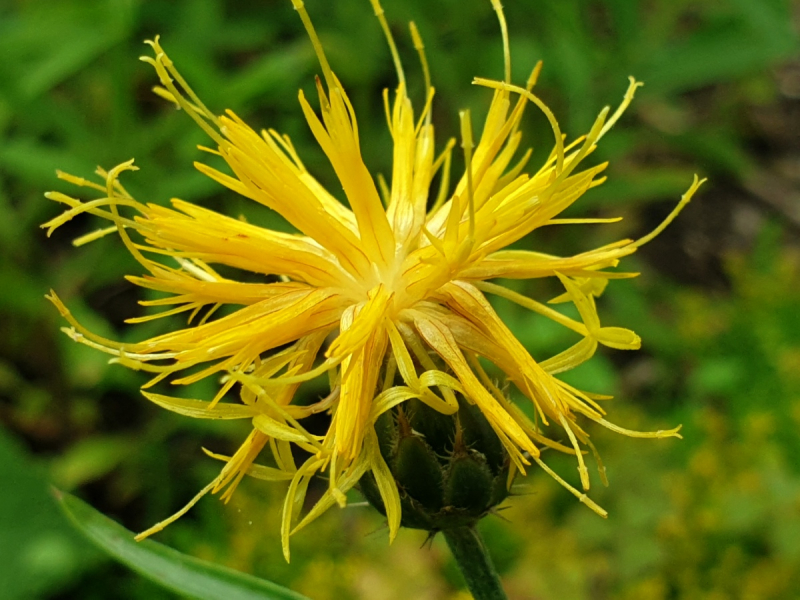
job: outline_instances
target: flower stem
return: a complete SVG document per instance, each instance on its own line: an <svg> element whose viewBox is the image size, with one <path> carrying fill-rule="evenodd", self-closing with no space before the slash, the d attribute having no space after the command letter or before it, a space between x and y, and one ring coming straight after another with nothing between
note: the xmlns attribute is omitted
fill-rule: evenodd
<svg viewBox="0 0 800 600"><path fill-rule="evenodd" d="M476 527L463 526L442 531L469 589L475 600L508 600L505 592L483 541Z"/></svg>

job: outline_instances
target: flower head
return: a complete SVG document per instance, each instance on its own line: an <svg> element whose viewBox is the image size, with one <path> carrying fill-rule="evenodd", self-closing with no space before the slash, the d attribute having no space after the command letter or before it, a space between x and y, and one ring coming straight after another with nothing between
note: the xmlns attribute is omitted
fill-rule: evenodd
<svg viewBox="0 0 800 600"><path fill-rule="evenodd" d="M636 275L610 270L659 232L689 200L701 182L696 179L676 209L655 232L636 241L624 240L568 257L505 248L543 225L603 222L597 219L559 219L558 215L603 179L604 164L581 169L581 163L627 108L639 83L633 81L617 111L602 110L588 133L567 144L552 111L532 92L542 64L537 64L525 86L512 85L505 19L498 1L493 0L504 38L505 79L473 81L494 91L480 138L474 143L469 112L459 114L466 171L450 189L452 139L437 155L430 109L433 98L422 42L412 22L411 31L427 81L426 105L416 114L408 97L402 67L378 0L371 0L392 52L400 82L392 100L383 94L393 145L391 185L378 185L363 162L354 107L330 67L301 0L293 0L316 51L324 77L317 79L318 112L300 92L299 102L312 133L336 172L350 207L337 200L306 170L288 138L272 130L256 132L230 110L218 117L199 100L156 39L150 42L155 57L142 58L154 67L162 85L155 91L185 111L212 139L216 147L204 149L225 159L229 174L198 162L195 167L227 188L281 214L299 233L271 231L174 198L171 207L139 203L119 183L121 172L135 169L132 160L101 174L102 185L61 173L60 178L101 191L101 198L85 202L53 191L46 196L70 208L44 226L50 231L82 212L109 220L112 226L78 240L82 244L115 230L146 273L127 278L136 285L166 294L142 304L166 307L165 312L129 320L136 322L187 312L190 326L137 343L123 344L97 336L80 325L54 293L49 297L71 325L64 330L75 340L112 355L112 361L154 375L142 388L143 396L168 410L199 419L250 419L254 429L232 457L208 454L225 462L220 474L182 511L140 535L144 537L165 527L209 491L228 499L244 475L290 482L283 515L284 549L288 559L288 536L336 503L344 506L346 493L369 471L374 478L394 537L401 521L401 494L380 451L375 425L379 416L413 398L444 415L458 412L460 397L480 411L508 454L511 476L536 463L597 513L606 513L585 495L590 483L582 445L595 452L583 423L593 421L622 434L639 437L678 436L678 429L640 434L609 423L596 395L568 386L556 376L588 360L600 345L618 349L638 349L641 339L629 329L602 326L594 302L610 280ZM535 361L493 309L486 295L502 296L576 332L578 343L547 360ZM526 173L529 152L513 163L522 139L520 120L529 103L543 111L553 129L554 147L540 169ZM573 302L580 315L579 321L490 280L558 277L565 291L554 302ZM211 376L222 377L220 390L212 400L180 398L149 391L160 381L186 385ZM577 490L552 471L539 456L544 446L576 456L583 491ZM490 362L520 391L533 408L534 419L503 395L483 368ZM331 393L312 405L294 402L300 384L327 372ZM328 474L329 488L308 515L296 523L310 478L323 471ZM304 418L323 411L332 414L326 435L316 436L303 427ZM219 274L216 264L261 274L262 282L240 282ZM296 465L291 446L301 447L309 458ZM225 316L214 318L217 307L234 306ZM255 462L261 453L269 456L270 467ZM438 173L441 184L434 193L430 185Z"/></svg>

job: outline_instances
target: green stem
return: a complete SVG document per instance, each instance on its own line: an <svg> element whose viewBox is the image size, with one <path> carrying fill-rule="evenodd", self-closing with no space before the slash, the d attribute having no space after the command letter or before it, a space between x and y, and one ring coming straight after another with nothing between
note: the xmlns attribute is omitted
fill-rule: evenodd
<svg viewBox="0 0 800 600"><path fill-rule="evenodd" d="M508 600L505 592L483 541L476 527L464 527L443 530L446 541L475 600Z"/></svg>

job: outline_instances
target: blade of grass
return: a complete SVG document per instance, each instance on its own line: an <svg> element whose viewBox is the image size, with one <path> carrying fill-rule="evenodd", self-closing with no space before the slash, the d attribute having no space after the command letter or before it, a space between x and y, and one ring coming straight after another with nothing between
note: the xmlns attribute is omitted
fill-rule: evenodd
<svg viewBox="0 0 800 600"><path fill-rule="evenodd" d="M139 543L134 540L134 534L72 495L53 489L54 494L63 511L76 527L107 553L136 572L161 586L187 598L202 600L217 600L221 598L228 600L308 600L307 598L277 584L212 563L189 556L156 542L148 540Z"/></svg>

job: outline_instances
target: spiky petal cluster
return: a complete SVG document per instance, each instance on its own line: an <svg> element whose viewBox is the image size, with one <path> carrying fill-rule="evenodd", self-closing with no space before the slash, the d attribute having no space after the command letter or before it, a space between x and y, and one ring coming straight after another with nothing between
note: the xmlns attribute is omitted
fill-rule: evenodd
<svg viewBox="0 0 800 600"><path fill-rule="evenodd" d="M129 345L98 337L80 325L54 293L49 297L71 325L64 330L77 341L111 354L114 362L154 374L141 393L161 407L195 418L252 420L253 430L233 457L211 455L226 462L219 475L179 513L140 535L146 537L180 516L204 494L223 490L226 501L244 475L289 482L283 521L284 548L288 559L288 537L335 503L344 504L346 492L370 470L385 504L392 538L401 522L398 489L379 450L374 425L380 414L414 397L445 415L458 411L457 393L482 411L511 458L513 471L523 472L534 461L601 516L606 512L554 473L539 457L543 446L576 455L583 490L590 489L581 443L594 450L578 416L627 435L645 437L677 436L677 429L653 433L634 433L607 422L597 396L571 387L556 376L590 359L599 344L618 349L638 349L640 338L628 329L602 326L594 302L609 280L634 275L609 270L666 226L700 185L697 179L661 228L638 241L624 240L567 258L505 248L543 225L598 222L557 218L590 188L601 183L604 164L580 170L580 164L621 115L639 84L633 81L616 113L603 109L589 133L567 145L552 112L532 92L541 65L537 65L524 88L511 84L505 23L498 1L493 2L505 37L506 80L475 79L475 83L495 90L479 141L474 145L468 112L460 115L466 170L451 192L449 186L452 139L437 156L430 114L433 91L429 84L423 113L414 113L392 38L377 0L371 0L388 40L401 79L392 103L384 96L393 146L391 186L377 186L362 158L355 114L344 88L332 72L301 1L293 0L315 47L324 77L317 81L319 114L300 92L299 100L311 131L333 167L345 193L349 209L324 189L303 166L287 137L270 130L257 133L230 111L218 117L206 108L177 71L157 40L150 42L156 56L144 59L155 67L163 87L155 91L186 111L210 136L231 174L197 162L197 168L229 189L278 212L297 229L296 235L269 230L175 199L171 208L135 201L119 182L120 172L136 169L130 161L101 174L104 186L61 173L62 179L101 191L101 198L84 202L54 191L47 196L70 209L45 225L50 231L85 211L111 221L112 226L78 240L82 244L114 230L147 273L127 278L136 285L167 294L142 304L168 308L163 313L131 319L132 323L188 311L191 320L206 308L200 323ZM495 312L485 294L503 296L576 332L580 341L557 355L537 363ZM512 165L521 141L520 120L529 102L540 108L551 123L556 143L547 161L535 172L524 172L529 152ZM575 303L580 321L489 280L558 277L566 292L555 300ZM223 376L219 393L210 401L169 396L148 391L162 379L186 385L210 376ZM479 359L495 365L533 406L536 423L496 388ZM293 403L299 384L327 372L331 383L329 396L309 406ZM326 470L330 487L309 513L296 523L310 478ZM301 420L320 411L331 411L331 424L324 437L308 433ZM241 283L218 274L215 263L263 275L262 283ZM412 23L412 34L428 80L422 43ZM296 465L291 445L304 449L310 458ZM255 463L262 451L271 453L273 468ZM220 318L209 318L222 305L236 307ZM442 184L434 196L430 182L440 172ZM240 401L222 401L238 386ZM566 434L567 446L553 440Z"/></svg>

